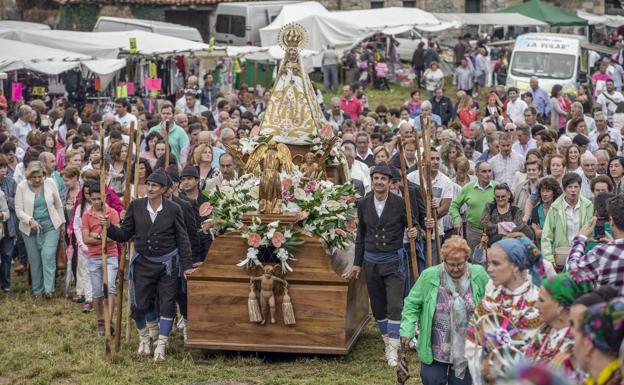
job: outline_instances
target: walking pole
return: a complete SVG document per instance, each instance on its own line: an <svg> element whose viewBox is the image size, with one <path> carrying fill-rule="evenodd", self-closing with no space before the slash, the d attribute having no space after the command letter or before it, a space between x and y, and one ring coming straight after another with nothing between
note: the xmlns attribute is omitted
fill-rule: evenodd
<svg viewBox="0 0 624 385"><path fill-rule="evenodd" d="M115 323L115 328L118 332L114 335L114 348L116 353L120 350L121 336L121 326L122 318L123 300L125 273L126 248L124 244L119 262L118 275L118 293L121 293L116 298L116 307L117 309ZM130 178L132 166L132 146L134 142L134 122L130 122L129 143L126 160L124 187L124 195L123 199L124 207L127 210L130 200Z"/></svg>
<svg viewBox="0 0 624 385"><path fill-rule="evenodd" d="M164 132L163 136L165 144L165 157L164 170L168 170L167 169L169 165L170 154L169 135L169 130L171 126L171 122L170 121L166 121L165 123Z"/></svg>
<svg viewBox="0 0 624 385"><path fill-rule="evenodd" d="M134 178L133 183L134 199L137 199L139 196L138 190L139 174L139 160L141 136L140 136L138 130L135 136L135 150L136 158L134 166ZM128 291L128 301L129 303L127 315L125 339L128 343L130 339L131 327L131 314L130 295L130 291ZM131 259L134 254L134 241L131 241L129 245L129 255Z"/></svg>
<svg viewBox="0 0 624 385"><path fill-rule="evenodd" d="M431 172L430 149L430 143L429 128L430 122L429 118L425 118L424 121L425 125L421 125L421 130L423 134L423 163L424 168L426 188L426 218L432 218L432 187ZM426 229L426 264L429 268L432 264L432 233L431 229Z"/></svg>
<svg viewBox="0 0 624 385"><path fill-rule="evenodd" d="M103 294L104 296L103 305L104 311L105 333L105 351L107 358L111 358L112 356L110 327L111 323L108 300L109 296L108 291L107 253L107 230L104 225L101 237L101 247L102 269ZM100 192L103 202L103 206L105 209L106 184L105 177L106 171L105 167L104 146L104 129L103 125L100 129Z"/></svg>
<svg viewBox="0 0 624 385"><path fill-rule="evenodd" d="M422 159L420 151L421 151L419 136L418 131L414 128L414 132L416 144L416 159L419 171L419 186L421 194L424 198L425 194L425 188L423 172L423 168ZM421 125L421 129L424 126L422 114L421 113L420 119Z"/></svg>
<svg viewBox="0 0 624 385"><path fill-rule="evenodd" d="M405 207L407 219L407 224L408 228L412 228L413 226L411 205L405 160L404 156L402 139L400 135L397 135L397 147L399 154L403 187L403 194L405 203ZM415 283L419 276L418 269L418 262L416 252L415 239L408 237L410 248L410 256L412 263L412 271Z"/></svg>

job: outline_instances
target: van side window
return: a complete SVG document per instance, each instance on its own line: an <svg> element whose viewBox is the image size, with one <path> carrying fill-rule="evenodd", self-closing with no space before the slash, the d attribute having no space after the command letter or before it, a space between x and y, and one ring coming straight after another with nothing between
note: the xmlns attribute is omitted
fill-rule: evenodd
<svg viewBox="0 0 624 385"><path fill-rule="evenodd" d="M245 17L243 16L229 15L221 14L217 16L216 25L215 29L217 33L231 34L237 37L245 37L246 28Z"/></svg>

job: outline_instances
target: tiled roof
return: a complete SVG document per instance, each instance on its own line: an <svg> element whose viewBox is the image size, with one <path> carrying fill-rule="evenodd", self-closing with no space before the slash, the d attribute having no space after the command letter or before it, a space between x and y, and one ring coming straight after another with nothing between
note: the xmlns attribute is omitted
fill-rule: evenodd
<svg viewBox="0 0 624 385"><path fill-rule="evenodd" d="M236 2L236 0L52 0L57 3L62 4L91 4L114 5L148 5L177 6L200 5L209 5L227 2Z"/></svg>

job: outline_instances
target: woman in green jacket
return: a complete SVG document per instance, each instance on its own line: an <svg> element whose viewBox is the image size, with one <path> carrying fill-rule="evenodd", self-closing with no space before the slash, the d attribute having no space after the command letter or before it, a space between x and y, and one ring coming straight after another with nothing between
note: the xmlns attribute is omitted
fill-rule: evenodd
<svg viewBox="0 0 624 385"><path fill-rule="evenodd" d="M404 303L400 328L400 335L404 345L414 336L417 324L420 330L417 346L418 353L421 364L421 378L424 385L444 384L455 385L468 385L472 382L464 352L467 328L474 309L483 297L489 277L482 266L469 263L470 248L464 238L454 236L445 242L440 251L442 263L427 269L421 274Z"/></svg>

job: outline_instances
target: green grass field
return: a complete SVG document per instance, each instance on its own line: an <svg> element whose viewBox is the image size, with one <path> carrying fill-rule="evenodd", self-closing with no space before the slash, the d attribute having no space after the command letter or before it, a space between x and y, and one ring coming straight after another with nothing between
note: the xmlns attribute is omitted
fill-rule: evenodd
<svg viewBox="0 0 624 385"><path fill-rule="evenodd" d="M121 351L113 356L112 360L106 360L104 352L104 339L95 333L95 314L82 314L81 306L63 298L56 298L50 301L32 299L24 277L14 277L14 290L9 294L0 294L0 384L66 385L133 384L307 384L313 385L364 384L395 384L395 373L382 362L382 344L374 325L370 323L350 354L346 357L278 354L228 353L218 353L184 349L181 333L174 331L170 340L170 347L166 363L155 364L148 358L139 357L135 352L138 341L134 328L130 343L122 345ZM411 355L413 371L417 371L416 353ZM412 383L421 383L415 378Z"/></svg>

